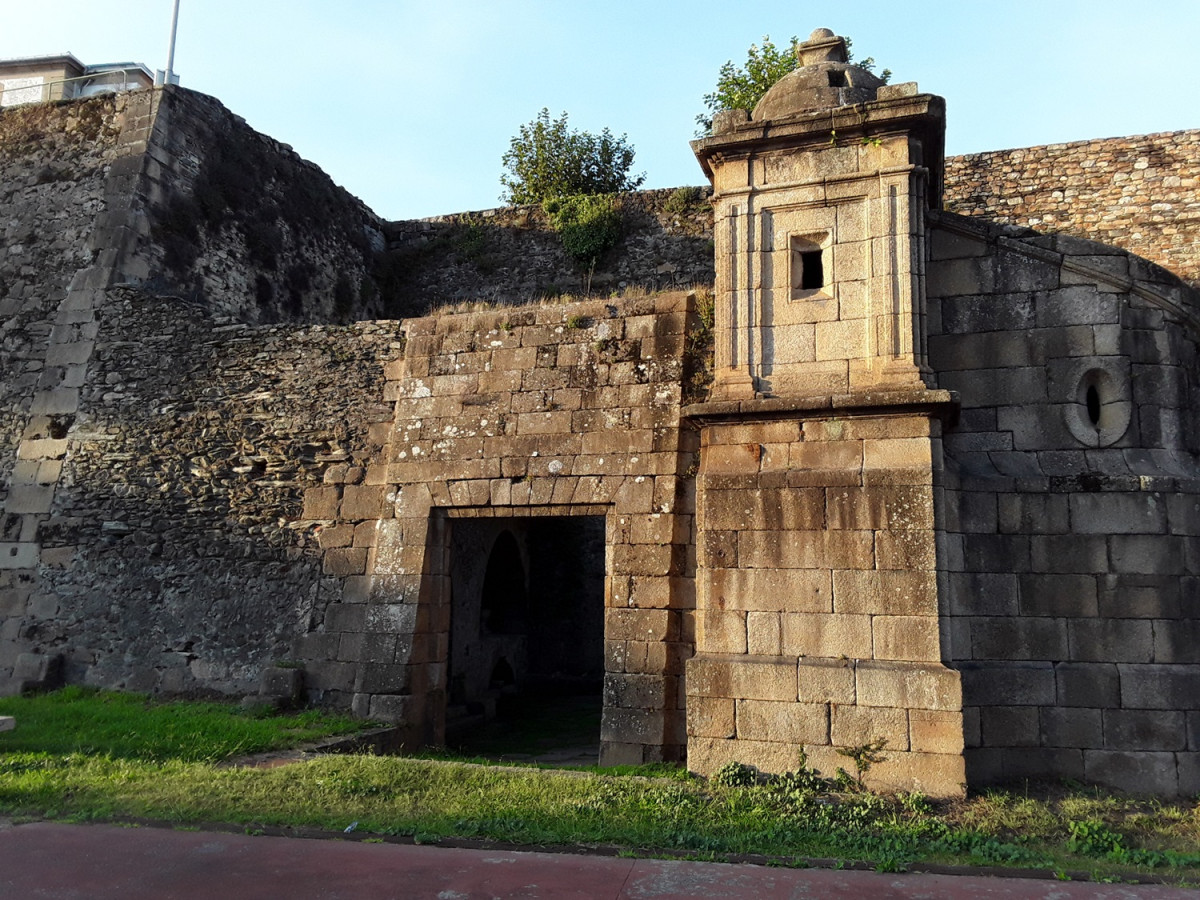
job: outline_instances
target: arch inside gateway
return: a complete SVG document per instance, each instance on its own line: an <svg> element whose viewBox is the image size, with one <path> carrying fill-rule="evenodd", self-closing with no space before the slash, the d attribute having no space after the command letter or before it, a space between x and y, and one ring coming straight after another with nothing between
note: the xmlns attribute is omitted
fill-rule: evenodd
<svg viewBox="0 0 1200 900"><path fill-rule="evenodd" d="M570 752L580 757L598 755L604 669L603 626L604 621L605 521L604 516L556 516L552 517L460 518L451 520L449 537L451 610L446 721L447 745L479 755L514 757Z"/></svg>

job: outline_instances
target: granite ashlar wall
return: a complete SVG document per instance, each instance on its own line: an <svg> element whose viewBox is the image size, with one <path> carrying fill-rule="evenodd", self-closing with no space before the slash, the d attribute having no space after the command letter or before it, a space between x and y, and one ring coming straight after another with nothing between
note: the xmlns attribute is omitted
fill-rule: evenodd
<svg viewBox="0 0 1200 900"><path fill-rule="evenodd" d="M963 790L963 712L959 673L946 666L939 614L940 420L929 412L946 406L946 396L925 394L842 396L832 409L820 402L744 401L739 410L718 402L686 409L703 424L697 500L697 654L687 665L689 768L710 774L725 763L749 761L769 772L794 771L804 750L808 764L831 776L848 761L837 750L885 741L885 761L871 768L872 786L950 796Z"/></svg>
<svg viewBox="0 0 1200 900"><path fill-rule="evenodd" d="M131 289L112 289L99 307L95 346L49 517L42 528L42 561L37 588L4 611L3 627L16 635L25 653L62 657L69 681L108 687L174 693L247 693L257 689L260 670L291 656L292 641L322 619L325 605L340 595L340 582L324 573L315 529L300 523L303 491L314 484L362 482L367 458L381 446L372 425L390 417L390 407L382 401L384 367L404 349L399 323L383 321L344 326L251 326Z"/></svg>
<svg viewBox="0 0 1200 900"><path fill-rule="evenodd" d="M1200 684L1200 475L1196 463L1198 295L1162 269L1117 249L1067 236L1045 236L945 215L933 233L929 281L930 358L940 387L956 392L962 404L958 422L944 434L947 508L945 543L947 656L962 675L967 774L973 784L1037 777L1071 778L1157 795L1193 794L1200 789L1200 745L1194 699Z"/></svg>
<svg viewBox="0 0 1200 900"><path fill-rule="evenodd" d="M1200 286L1200 129L994 151L946 158L945 209L1001 223L1025 226L1047 233L1064 233L1121 247L1171 270L1193 286Z"/></svg>

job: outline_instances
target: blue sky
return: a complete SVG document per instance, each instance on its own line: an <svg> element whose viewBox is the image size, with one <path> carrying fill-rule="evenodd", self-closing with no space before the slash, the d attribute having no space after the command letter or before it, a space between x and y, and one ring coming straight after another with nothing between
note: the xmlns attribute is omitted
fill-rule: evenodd
<svg viewBox="0 0 1200 900"><path fill-rule="evenodd" d="M893 70L893 81L918 81L921 89L947 97L947 153L954 154L1073 140L1200 127L1196 71L1200 41L1200 0L1043 0L816 3L805 0L758 0L754 4L705 0L341 0L182 0L175 66L184 86L213 95L255 127L292 146L386 218L397 219L498 206L502 155L519 127L545 106L583 130L627 133L648 188L696 184L704 179L688 147L703 94L712 90L721 63L744 60L747 48L767 33L778 43L824 26L854 39L855 52ZM4 0L0 20L0 59L71 52L85 62L136 61L164 68L172 0L56 0L51 4Z"/></svg>

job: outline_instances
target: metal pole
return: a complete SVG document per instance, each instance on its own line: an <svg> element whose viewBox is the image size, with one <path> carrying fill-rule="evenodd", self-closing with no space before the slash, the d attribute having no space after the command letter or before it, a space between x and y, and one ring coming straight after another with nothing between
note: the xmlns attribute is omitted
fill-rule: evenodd
<svg viewBox="0 0 1200 900"><path fill-rule="evenodd" d="M177 26L180 0L174 0L169 43L168 57L165 78L165 83L169 84L173 83L173 62L174 58Z"/></svg>

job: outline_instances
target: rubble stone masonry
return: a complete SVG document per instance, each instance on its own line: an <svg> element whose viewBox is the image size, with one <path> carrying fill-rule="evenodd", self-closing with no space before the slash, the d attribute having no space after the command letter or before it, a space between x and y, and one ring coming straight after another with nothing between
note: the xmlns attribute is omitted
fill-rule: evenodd
<svg viewBox="0 0 1200 900"><path fill-rule="evenodd" d="M1060 232L1121 247L1171 270L1195 287L1200 284L1200 129L1126 137L1119 137L987 152L946 158L946 210L1001 223L1019 225L1045 232Z"/></svg>
<svg viewBox="0 0 1200 900"><path fill-rule="evenodd" d="M389 418L390 410L382 401L383 367L403 350L399 323L365 322L350 326L249 326L192 309L182 317L180 303L121 288L105 292L98 312L95 344L52 503L40 528L41 558L36 580L9 588L2 622L12 633L4 658L13 667L16 653L60 658L69 681L123 689L175 693L253 693L263 670L291 657L292 641L322 619L324 607L339 594L340 583L323 574L317 533L300 521L304 489L323 482L354 491L372 451L371 423Z"/></svg>

